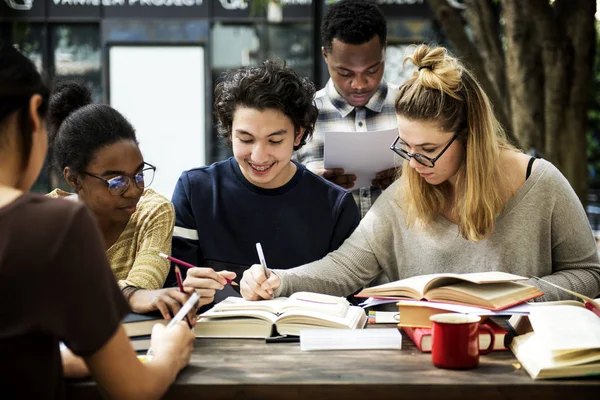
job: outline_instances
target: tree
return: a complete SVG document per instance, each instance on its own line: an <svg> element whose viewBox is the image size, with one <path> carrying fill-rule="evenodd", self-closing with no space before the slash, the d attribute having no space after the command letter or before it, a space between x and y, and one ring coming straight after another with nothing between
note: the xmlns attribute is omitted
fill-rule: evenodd
<svg viewBox="0 0 600 400"><path fill-rule="evenodd" d="M492 101L499 120L504 126L513 142L524 150L534 149L556 165L566 177L584 204L587 196L588 183L586 130L589 96L596 46L595 13L596 7L595 0L463 0L428 0L430 7L456 52L472 69Z"/></svg>

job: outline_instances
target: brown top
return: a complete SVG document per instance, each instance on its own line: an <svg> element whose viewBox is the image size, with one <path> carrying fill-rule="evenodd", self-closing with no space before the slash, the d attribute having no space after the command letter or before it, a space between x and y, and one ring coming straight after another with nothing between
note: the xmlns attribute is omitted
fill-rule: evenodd
<svg viewBox="0 0 600 400"><path fill-rule="evenodd" d="M59 399L64 397L62 367L58 341L63 341L73 352L81 356L91 355L103 346L114 334L122 318L130 310L115 281L106 258L100 234L92 216L82 204L27 193L0 209L0 304L0 322L0 393L2 398L45 399Z"/></svg>
<svg viewBox="0 0 600 400"><path fill-rule="evenodd" d="M175 216L174 208L169 200L151 189L146 189L137 205L137 209L132 215L127 225L117 240L106 252L114 274L121 288L129 285L151 290L163 288L170 266L169 261L159 256L159 253L171 254L171 245ZM56 188L48 196L65 198L74 195Z"/></svg>

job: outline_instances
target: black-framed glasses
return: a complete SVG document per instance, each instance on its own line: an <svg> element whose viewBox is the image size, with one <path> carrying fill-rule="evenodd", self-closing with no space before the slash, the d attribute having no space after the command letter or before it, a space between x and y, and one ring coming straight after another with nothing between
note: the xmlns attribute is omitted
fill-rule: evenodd
<svg viewBox="0 0 600 400"><path fill-rule="evenodd" d="M458 135L455 134L451 140L448 143L435 158L430 158L422 154L418 153L411 153L402 148L395 146L400 139L399 134L390 147L390 149L398 155L406 160L410 161L411 158L413 158L418 162L423 165L427 167L432 168L435 166L435 162L439 159L455 140L457 139Z"/></svg>
<svg viewBox="0 0 600 400"><path fill-rule="evenodd" d="M150 186L154 178L156 167L144 161L144 165L142 170L133 176L125 175L121 175L110 179L106 179L96 175L86 172L84 174L101 180L106 183L110 194L116 196L121 195L127 191L133 179L133 181L138 189L142 190Z"/></svg>

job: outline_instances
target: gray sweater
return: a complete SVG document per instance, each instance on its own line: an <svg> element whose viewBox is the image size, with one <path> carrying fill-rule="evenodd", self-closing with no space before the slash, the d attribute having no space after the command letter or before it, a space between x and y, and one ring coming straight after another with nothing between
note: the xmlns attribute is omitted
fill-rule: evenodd
<svg viewBox="0 0 600 400"><path fill-rule="evenodd" d="M427 228L407 227L399 193L399 180L390 186L379 198L350 237L335 251L320 260L291 269L274 271L281 279L281 286L276 290L275 295L286 296L299 291L311 291L346 296L369 284L398 280L417 275L436 273L462 273L486 271L503 271L520 275L541 277L558 285L595 298L600 292L600 264L598 252L588 219L580 202L567 180L550 162L539 158L537 166L523 185L509 201L496 221L495 231L487 238L478 242L468 241L461 236L457 225L440 216ZM528 283L538 286L545 294L540 300L554 300L572 298L563 292L531 279Z"/></svg>

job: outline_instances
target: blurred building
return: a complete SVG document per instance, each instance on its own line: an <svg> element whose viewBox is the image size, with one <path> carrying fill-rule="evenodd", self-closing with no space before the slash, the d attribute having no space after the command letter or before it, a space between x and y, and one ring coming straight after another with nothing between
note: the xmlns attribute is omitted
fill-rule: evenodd
<svg viewBox="0 0 600 400"><path fill-rule="evenodd" d="M319 24L328 0L282 0L283 8L257 9L247 0L0 0L0 39L14 43L51 77L83 79L90 83L96 101L109 103L123 113L136 127L145 159L158 167L155 188L169 198L180 171L224 159L230 151L215 140L212 112L212 91L221 73L230 68L254 64L266 58L282 58L302 76L310 77L319 88L329 79L320 53ZM388 45L386 65L386 80L400 84L411 71L404 70L402 63L407 46L414 43L439 41L431 14L425 0L378 0L388 20ZM45 171L36 186L36 190L47 191L51 184Z"/></svg>

